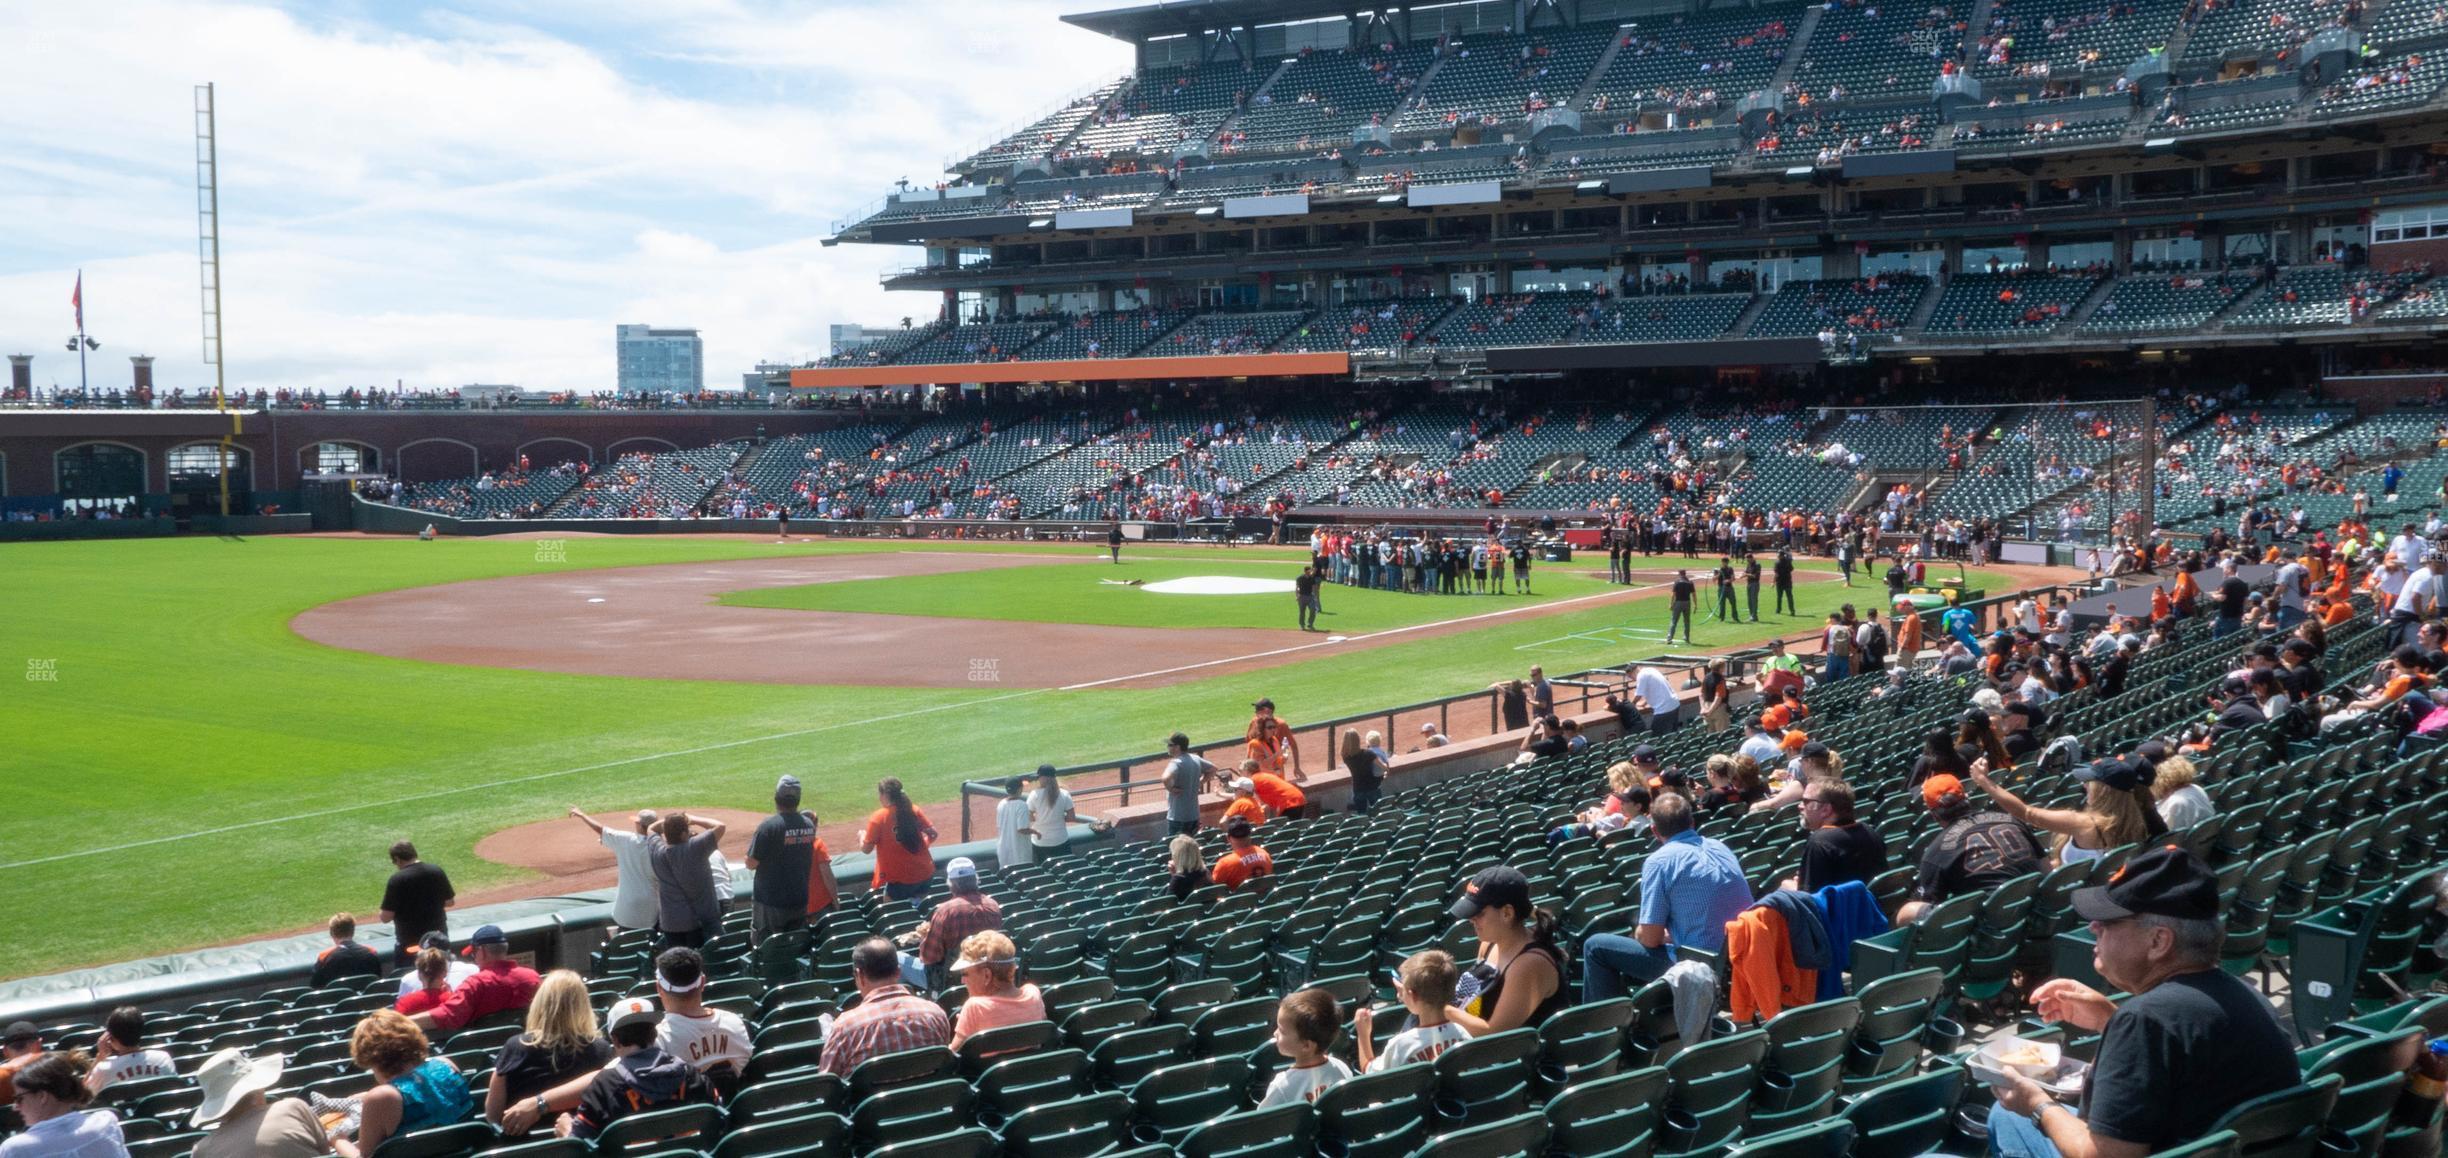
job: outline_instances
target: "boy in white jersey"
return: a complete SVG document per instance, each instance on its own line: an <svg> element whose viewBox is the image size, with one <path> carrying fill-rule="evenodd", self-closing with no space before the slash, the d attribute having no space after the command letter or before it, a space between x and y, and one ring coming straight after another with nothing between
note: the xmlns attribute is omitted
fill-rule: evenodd
<svg viewBox="0 0 2448 1158"><path fill-rule="evenodd" d="M1446 1008L1453 1003L1459 972L1452 956L1441 950L1429 950L1411 955L1402 964L1396 975L1396 996L1415 1021L1413 1027L1397 1033L1379 1054L1372 1049L1372 1011L1364 1004L1355 1013L1353 1026L1361 1069L1371 1073L1415 1062L1432 1062L1447 1049L1469 1039L1467 1031L1445 1019Z"/></svg>
<svg viewBox="0 0 2448 1158"><path fill-rule="evenodd" d="M1293 1064L1273 1078L1260 1104L1261 1108L1298 1102L1313 1102L1328 1089L1352 1076L1351 1067L1329 1053L1341 1021L1333 998L1321 989L1304 989L1285 997L1279 1005L1275 1046Z"/></svg>
<svg viewBox="0 0 2448 1158"><path fill-rule="evenodd" d="M87 1089L96 1093L117 1082L175 1075L176 1069L172 1055L160 1048L145 1048L142 1043L145 1020L142 1011L134 1006L121 1006L107 1017L104 1032L95 1045L96 1063L85 1079Z"/></svg>

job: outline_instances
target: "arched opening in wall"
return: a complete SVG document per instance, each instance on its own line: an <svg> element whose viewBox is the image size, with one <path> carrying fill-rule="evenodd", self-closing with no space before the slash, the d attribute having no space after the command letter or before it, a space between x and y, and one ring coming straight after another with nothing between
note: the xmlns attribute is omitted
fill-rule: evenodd
<svg viewBox="0 0 2448 1158"><path fill-rule="evenodd" d="M430 482L471 477L481 473L480 454L477 446L454 439L428 438L400 446L394 457L393 467L397 478L404 482Z"/></svg>
<svg viewBox="0 0 2448 1158"><path fill-rule="evenodd" d="M95 442L66 447L55 453L55 487L63 506L70 514L106 513L122 517L138 516L142 496L146 493L147 457L143 450L117 443Z"/></svg>
<svg viewBox="0 0 2448 1158"><path fill-rule="evenodd" d="M300 451L301 472L307 474L380 474L385 470L379 448L358 442L345 440L319 442Z"/></svg>
<svg viewBox="0 0 2448 1158"><path fill-rule="evenodd" d="M543 471L567 463L591 463L596 460L592 449L585 444L572 439L554 437L535 440L517 448L516 454L525 458L529 471ZM504 466L515 468L518 464L514 462Z"/></svg>
<svg viewBox="0 0 2448 1158"><path fill-rule="evenodd" d="M174 447L164 459L173 515L219 514L220 510L223 472L228 474L229 513L233 514L252 513L252 458L245 447L231 446L225 449L217 442L197 442Z"/></svg>
<svg viewBox="0 0 2448 1158"><path fill-rule="evenodd" d="M679 448L676 444L664 439L640 436L622 440L609 446L606 452L609 459L616 460L623 454L665 454L677 452Z"/></svg>

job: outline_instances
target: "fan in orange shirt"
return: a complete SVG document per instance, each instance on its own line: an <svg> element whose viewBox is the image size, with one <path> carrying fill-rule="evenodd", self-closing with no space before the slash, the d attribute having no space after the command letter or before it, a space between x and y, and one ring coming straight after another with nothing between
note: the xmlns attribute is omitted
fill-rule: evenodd
<svg viewBox="0 0 2448 1158"><path fill-rule="evenodd" d="M1245 741L1249 758L1257 761L1263 769L1282 775L1285 771L1288 759L1292 781L1305 782L1299 749L1291 726L1275 715L1273 700L1263 698L1252 705L1256 713L1245 731Z"/></svg>
<svg viewBox="0 0 2448 1158"><path fill-rule="evenodd" d="M1245 820L1253 826L1262 825L1266 819L1265 810L1257 798L1255 784L1250 778L1244 777L1235 780L1231 786L1234 796L1219 821L1226 823L1237 817Z"/></svg>
<svg viewBox="0 0 2448 1158"><path fill-rule="evenodd" d="M1262 769L1251 769L1245 764L1243 775L1252 783L1257 797L1267 810L1279 817L1299 816L1306 803L1305 793L1283 778Z"/></svg>
<svg viewBox="0 0 2448 1158"><path fill-rule="evenodd" d="M2151 613L2154 622L2167 619L2173 614L2173 604L2164 587L2155 585L2152 590L2151 599L2152 606ZM2179 578L2180 584L2191 580L2188 574Z"/></svg>
<svg viewBox="0 0 2448 1158"><path fill-rule="evenodd" d="M2189 617L2198 613L2201 591L2191 572L2180 568L2167 601L2172 603L2174 609ZM2165 613L2160 610L2159 605L2162 601L2159 596L2154 595L2154 618L2165 618Z"/></svg>

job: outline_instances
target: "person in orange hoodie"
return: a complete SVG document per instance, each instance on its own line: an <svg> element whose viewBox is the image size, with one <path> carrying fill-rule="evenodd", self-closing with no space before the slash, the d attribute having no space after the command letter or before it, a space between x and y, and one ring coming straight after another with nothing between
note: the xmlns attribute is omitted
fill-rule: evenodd
<svg viewBox="0 0 2448 1158"><path fill-rule="evenodd" d="M2151 595L2151 615L2154 622L2169 619L2173 613L2174 605L2164 586L2154 585ZM2180 577L2180 582L2189 581L2189 575Z"/></svg>
<svg viewBox="0 0 2448 1158"><path fill-rule="evenodd" d="M2200 588L2190 572L2180 568L2170 598L2173 608L2188 617L2196 615L2199 609ZM2158 599L2154 596L2154 618L2163 618L2156 605Z"/></svg>

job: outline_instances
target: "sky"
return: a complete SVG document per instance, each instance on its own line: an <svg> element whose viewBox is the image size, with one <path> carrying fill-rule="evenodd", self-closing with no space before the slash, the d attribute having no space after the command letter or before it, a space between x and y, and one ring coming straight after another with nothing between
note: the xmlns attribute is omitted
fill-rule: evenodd
<svg viewBox="0 0 2448 1158"><path fill-rule="evenodd" d="M1128 46L1058 22L1059 13L1119 5L1098 0L940 0L923 6L879 0L476 0L450 4L0 0L13 48L0 75L0 352L34 354L37 387L77 385L69 296L81 268L94 387L126 386L131 354L154 355L158 387L211 388L213 369L203 362L195 184L194 85L217 85L224 359L231 388L453 387L476 382L587 391L612 388L617 323L700 329L709 386L731 388L759 360L801 361L825 353L828 324L933 317L935 295L883 292L878 273L922 261L916 247L819 244L906 178L913 182L1130 66Z"/></svg>

